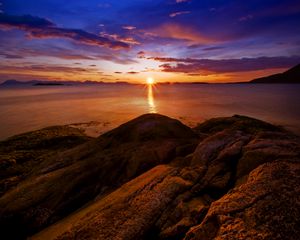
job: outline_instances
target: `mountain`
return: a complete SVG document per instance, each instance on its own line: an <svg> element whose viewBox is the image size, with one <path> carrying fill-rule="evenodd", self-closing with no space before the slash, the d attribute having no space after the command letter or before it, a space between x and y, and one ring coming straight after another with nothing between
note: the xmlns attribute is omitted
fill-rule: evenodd
<svg viewBox="0 0 300 240"><path fill-rule="evenodd" d="M298 64L298 65L290 69L285 72L265 77L255 79L249 82L252 83L300 83L300 64Z"/></svg>
<svg viewBox="0 0 300 240"><path fill-rule="evenodd" d="M38 80L22 81L14 80L10 79L12 80L7 80L0 84L0 86L6 87L5 86L9 87L18 86L59 86L63 85L67 86L74 85L89 85L108 84L130 84L127 82L122 81L118 82L112 82L94 81L90 81L88 80L83 82L75 81L44 81Z"/></svg>
<svg viewBox="0 0 300 240"><path fill-rule="evenodd" d="M0 227L2 239L68 239L124 239L128 240L173 239L195 240L200 239L298 239L300 232L298 225L300 218L300 138L280 127L248 117L236 115L231 117L211 119L191 129L177 120L158 114L146 114L128 122L96 138L86 137L80 130L68 127L52 127L15 136L0 142Z"/></svg>
<svg viewBox="0 0 300 240"><path fill-rule="evenodd" d="M0 86L40 86L57 85L64 85L64 82L54 81L43 81L35 80L25 81L21 81L10 79L11 80L7 80L0 84Z"/></svg>
<svg viewBox="0 0 300 240"><path fill-rule="evenodd" d="M39 81L37 80L26 81L24 82L25 81L20 81L12 79L8 79L10 80L7 80L0 84L0 86L13 86L24 85L22 86L27 85L33 85L39 83Z"/></svg>

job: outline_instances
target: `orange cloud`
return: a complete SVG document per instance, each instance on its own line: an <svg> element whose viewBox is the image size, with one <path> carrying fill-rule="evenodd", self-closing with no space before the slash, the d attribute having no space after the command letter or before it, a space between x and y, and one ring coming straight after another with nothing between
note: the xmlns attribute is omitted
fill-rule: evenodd
<svg viewBox="0 0 300 240"><path fill-rule="evenodd" d="M117 41L127 44L132 44L132 45L136 44L140 44L140 42L139 42L135 39L131 37L123 37L117 34L111 34L104 32L100 32L100 36L105 38L114 39L112 40Z"/></svg>
<svg viewBox="0 0 300 240"><path fill-rule="evenodd" d="M176 39L189 41L195 43L201 44L205 44L214 42L216 41L212 39L205 36L195 29L194 29L190 27L178 24L170 23L166 23L157 28L153 30L153 32L161 37L171 38Z"/></svg>

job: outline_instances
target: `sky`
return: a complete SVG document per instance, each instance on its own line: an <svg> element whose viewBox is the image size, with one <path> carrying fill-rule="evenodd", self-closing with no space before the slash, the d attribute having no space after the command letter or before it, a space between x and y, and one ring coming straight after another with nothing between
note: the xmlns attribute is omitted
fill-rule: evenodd
<svg viewBox="0 0 300 240"><path fill-rule="evenodd" d="M255 78L281 72L300 63L300 0L292 0L174 0L74 0L70 1L52 0L0 0L0 82L9 79L24 80L47 80L104 81L108 82L125 81L140 83L151 77L158 82L225 82L248 81Z"/></svg>

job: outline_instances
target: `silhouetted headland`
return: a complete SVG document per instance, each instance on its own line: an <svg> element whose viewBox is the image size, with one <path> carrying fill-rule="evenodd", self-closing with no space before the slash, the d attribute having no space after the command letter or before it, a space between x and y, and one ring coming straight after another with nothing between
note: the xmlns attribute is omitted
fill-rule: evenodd
<svg viewBox="0 0 300 240"><path fill-rule="evenodd" d="M252 83L290 83L288 84L296 83L300 83L300 64L298 64L298 65L282 73L280 73L265 77L255 79L249 82Z"/></svg>
<svg viewBox="0 0 300 240"><path fill-rule="evenodd" d="M237 115L230 117L210 119L192 129L177 120L158 114L146 114L128 122L96 138L87 137L82 131L71 127L61 126L51 127L15 136L0 142L0 226L2 239L39 239L190 239L297 239L300 234L299 223L300 209L299 205L300 185L300 144L299 137L277 126L251 118Z"/></svg>

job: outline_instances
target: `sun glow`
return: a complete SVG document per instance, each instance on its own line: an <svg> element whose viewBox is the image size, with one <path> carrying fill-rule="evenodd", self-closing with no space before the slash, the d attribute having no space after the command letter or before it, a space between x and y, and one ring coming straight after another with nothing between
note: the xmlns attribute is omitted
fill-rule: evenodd
<svg viewBox="0 0 300 240"><path fill-rule="evenodd" d="M153 85L155 81L154 80L152 77L148 77L146 81L148 85Z"/></svg>

